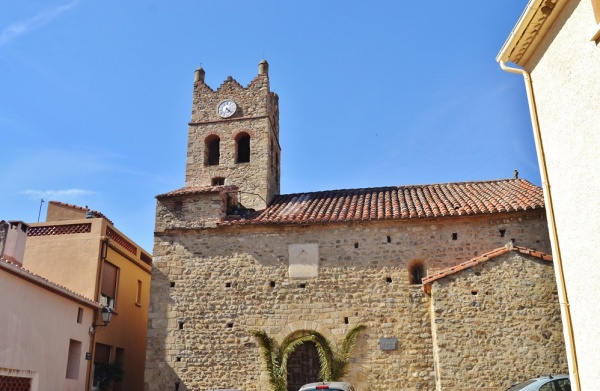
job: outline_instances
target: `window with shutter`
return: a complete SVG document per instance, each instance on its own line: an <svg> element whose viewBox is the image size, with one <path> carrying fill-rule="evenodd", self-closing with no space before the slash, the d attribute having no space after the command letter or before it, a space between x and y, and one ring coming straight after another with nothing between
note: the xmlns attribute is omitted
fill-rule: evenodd
<svg viewBox="0 0 600 391"><path fill-rule="evenodd" d="M117 291L118 273L119 269L114 265L110 263L105 261L103 265L102 272L101 296L100 298L101 304L111 308L115 308Z"/></svg>

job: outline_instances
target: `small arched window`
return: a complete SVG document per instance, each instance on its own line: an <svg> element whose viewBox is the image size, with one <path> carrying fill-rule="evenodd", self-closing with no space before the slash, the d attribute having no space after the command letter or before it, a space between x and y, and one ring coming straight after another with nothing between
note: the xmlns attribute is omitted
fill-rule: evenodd
<svg viewBox="0 0 600 391"><path fill-rule="evenodd" d="M250 162L250 137L246 132L236 135L236 150L237 148L236 161L238 163L246 163Z"/></svg>
<svg viewBox="0 0 600 391"><path fill-rule="evenodd" d="M205 143L206 151L206 158L205 165L218 165L220 157L220 140L218 136L211 136L206 139Z"/></svg>
<svg viewBox="0 0 600 391"><path fill-rule="evenodd" d="M409 277L409 284L413 285L416 284L421 284L422 280L425 276L425 268L424 261L420 259L415 259L409 263L408 267Z"/></svg>

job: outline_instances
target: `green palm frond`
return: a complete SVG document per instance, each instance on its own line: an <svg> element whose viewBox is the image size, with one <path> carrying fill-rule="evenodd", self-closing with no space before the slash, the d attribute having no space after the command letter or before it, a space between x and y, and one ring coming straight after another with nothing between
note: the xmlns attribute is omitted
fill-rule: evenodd
<svg viewBox="0 0 600 391"><path fill-rule="evenodd" d="M281 369L285 372L280 375L285 377L287 382L287 367L288 359L291 355L297 348L297 347L301 345L305 342L310 340L309 336L302 336L284 340L281 348L282 352Z"/></svg>
<svg viewBox="0 0 600 391"><path fill-rule="evenodd" d="M335 355L330 343L323 335L315 331L310 332L311 341L315 344L317 351L320 363L320 376L322 381L332 381L332 371L334 363L334 359Z"/></svg>
<svg viewBox="0 0 600 391"><path fill-rule="evenodd" d="M282 380L281 372L286 372L286 368L282 367L281 363L282 361L280 348L275 343L273 339L267 335L266 331L260 331L254 330L250 332L257 340L261 348L261 354L263 358L269 378L269 382L274 391L285 391L287 388L287 376Z"/></svg>
<svg viewBox="0 0 600 391"><path fill-rule="evenodd" d="M287 368L288 360L292 353L302 344L309 341L313 343L316 347L321 367L320 372L320 376L323 381L339 381L346 375L349 361L352 350L360 333L367 328L363 325L357 325L346 334L339 351L335 352L330 342L323 335L318 332L313 330L304 332L303 335L293 334L285 338L279 347L272 338L264 331L252 331L250 332L257 340L261 348L261 352L269 377L269 382L272 387L273 391L287 391Z"/></svg>
<svg viewBox="0 0 600 391"><path fill-rule="evenodd" d="M253 330L249 332L257 339L259 344L261 348L261 354L267 367L267 370L271 373L273 369L273 353L275 349L273 339L269 337L265 331Z"/></svg>
<svg viewBox="0 0 600 391"><path fill-rule="evenodd" d="M348 332L345 337L342 344L340 349L334 360L332 371L332 380L340 380L347 374L349 361L351 354L356 342L358 336L362 331L366 329L366 325L357 325Z"/></svg>
<svg viewBox="0 0 600 391"><path fill-rule="evenodd" d="M356 343L357 338L360 333L366 329L366 325L357 325L349 331L345 336L339 352L340 358L344 358L346 360L350 359L351 352L354 347Z"/></svg>

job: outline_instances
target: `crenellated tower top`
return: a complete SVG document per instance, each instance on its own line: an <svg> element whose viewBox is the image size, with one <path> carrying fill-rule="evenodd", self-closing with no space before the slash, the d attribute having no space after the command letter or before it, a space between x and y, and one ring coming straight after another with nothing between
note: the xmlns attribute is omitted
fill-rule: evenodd
<svg viewBox="0 0 600 391"><path fill-rule="evenodd" d="M280 160L278 95L270 91L267 61L263 60L258 65L258 74L245 88L230 76L214 91L205 82L205 72L201 67L195 71L193 99L191 120L189 124L186 170L186 187L225 185L236 185L239 189L238 198L246 208L263 209L280 190Z"/></svg>

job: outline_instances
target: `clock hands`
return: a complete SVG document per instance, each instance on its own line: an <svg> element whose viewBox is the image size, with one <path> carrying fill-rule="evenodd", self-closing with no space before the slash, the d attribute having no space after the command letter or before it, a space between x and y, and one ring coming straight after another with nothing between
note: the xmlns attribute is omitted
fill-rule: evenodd
<svg viewBox="0 0 600 391"><path fill-rule="evenodd" d="M218 112L221 117L226 118L230 117L231 116L235 113L237 108L235 102L234 102L230 100L226 100L221 103L218 108Z"/></svg>

